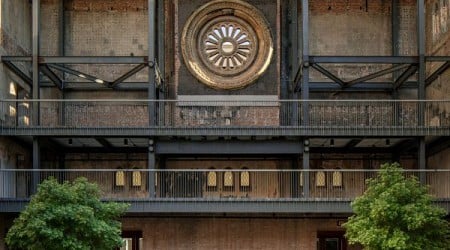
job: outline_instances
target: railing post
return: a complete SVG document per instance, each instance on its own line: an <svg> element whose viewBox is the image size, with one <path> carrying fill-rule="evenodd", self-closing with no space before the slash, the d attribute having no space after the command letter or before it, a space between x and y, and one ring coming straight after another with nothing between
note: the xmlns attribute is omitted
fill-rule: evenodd
<svg viewBox="0 0 450 250"><path fill-rule="evenodd" d="M419 140L418 160L419 164L419 169L422 170L426 170L426 146L425 137L420 137ZM419 177L419 181L423 184L426 184L426 172L424 171L420 171Z"/></svg>
<svg viewBox="0 0 450 250"><path fill-rule="evenodd" d="M148 185L149 197L152 198L156 197L155 183L156 167L155 145L155 143L154 138L150 138L148 142L148 171L149 169L148 176Z"/></svg>
<svg viewBox="0 0 450 250"><path fill-rule="evenodd" d="M37 186L39 182L39 177L40 161L40 150L39 137L33 137L32 152L32 162L33 168L31 186L31 194L35 194L37 191Z"/></svg>

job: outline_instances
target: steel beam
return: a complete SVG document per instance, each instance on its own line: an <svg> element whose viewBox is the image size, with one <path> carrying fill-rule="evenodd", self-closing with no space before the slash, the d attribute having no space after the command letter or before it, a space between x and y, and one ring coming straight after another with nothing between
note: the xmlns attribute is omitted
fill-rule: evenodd
<svg viewBox="0 0 450 250"><path fill-rule="evenodd" d="M46 64L50 67L61 71L78 77L100 84L109 85L110 83L104 80L98 78L73 69L67 68L67 67L55 64Z"/></svg>
<svg viewBox="0 0 450 250"><path fill-rule="evenodd" d="M32 78L31 78L21 70L17 67L10 61L3 61L3 64L16 75L21 79L29 86L32 87L33 83L33 82Z"/></svg>
<svg viewBox="0 0 450 250"><path fill-rule="evenodd" d="M418 63L418 57L412 56L310 56L309 59L310 63L317 63L348 64L354 64L352 63L359 64L409 64Z"/></svg>
<svg viewBox="0 0 450 250"><path fill-rule="evenodd" d="M322 67L318 64L312 64L311 66L319 72L335 82L342 86L346 85L346 83L342 80L324 68Z"/></svg>
<svg viewBox="0 0 450 250"><path fill-rule="evenodd" d="M32 56L1 56L1 61L3 62L7 61L22 62L32 62Z"/></svg>
<svg viewBox="0 0 450 250"><path fill-rule="evenodd" d="M60 57L56 56L46 56L44 57L40 57L39 60L40 63L54 64L142 64L149 63L148 58L144 56L64 56Z"/></svg>
<svg viewBox="0 0 450 250"><path fill-rule="evenodd" d="M64 88L62 80L46 65L42 65L38 68L40 68L41 72L49 78L55 85L57 87L61 90Z"/></svg>
<svg viewBox="0 0 450 250"><path fill-rule="evenodd" d="M374 82L369 82L357 83L350 87L343 90L353 89L351 88L360 89L378 89L382 90L384 89L389 90L393 88L393 83L389 81L372 81ZM339 84L338 83L330 82L310 82L310 86L311 90L322 89L337 89L335 90L341 89ZM403 88L412 88L416 89L417 87L417 82L415 81L407 81L400 87Z"/></svg>
<svg viewBox="0 0 450 250"><path fill-rule="evenodd" d="M113 146L109 141L102 137L95 137L94 139L104 147L107 149L111 149Z"/></svg>
<svg viewBox="0 0 450 250"><path fill-rule="evenodd" d="M425 83L426 79L426 69L425 56L426 50L425 46L426 41L425 34L426 33L425 26L426 26L425 21L425 5L424 0L417 0L417 29L418 33L417 42L419 60L418 65L418 89L417 94L418 94L417 98L420 100L426 100L426 87ZM425 123L425 119L424 115L425 109L424 103L419 103L418 118L418 125L422 127Z"/></svg>
<svg viewBox="0 0 450 250"><path fill-rule="evenodd" d="M100 90L111 91L115 90L128 91L144 91L148 90L148 82L127 82L118 84L114 89L104 85L96 83L90 82L65 82L64 85L64 90L67 91L79 91ZM52 85L46 84L42 87L52 87L50 86Z"/></svg>
<svg viewBox="0 0 450 250"><path fill-rule="evenodd" d="M303 151L303 148L300 141L283 141L278 140L274 141L159 141L156 147L156 154L171 154L184 155L201 154L206 155L210 154L214 155L231 154L245 154L243 155L252 154L268 155L297 154Z"/></svg>
<svg viewBox="0 0 450 250"><path fill-rule="evenodd" d="M447 61L442 65L428 77L425 81L425 83L426 87L430 85L433 82L442 74L450 67L450 61Z"/></svg>
<svg viewBox="0 0 450 250"><path fill-rule="evenodd" d="M121 83L130 77L136 74L140 71L146 67L147 67L147 64L140 64L129 71L111 83L109 83L109 87L115 88L119 83Z"/></svg>
<svg viewBox="0 0 450 250"><path fill-rule="evenodd" d="M382 70L379 71L357 79L348 82L342 87L348 87L361 82L365 82L387 74L395 72L402 69L410 67L407 65L401 64L403 65L398 65Z"/></svg>
<svg viewBox="0 0 450 250"><path fill-rule="evenodd" d="M395 80L394 85L394 90L398 90L412 75L414 75L417 70L417 65L410 65L408 69L406 70Z"/></svg>
<svg viewBox="0 0 450 250"><path fill-rule="evenodd" d="M425 59L425 61L430 62L443 62L450 61L450 56L426 56Z"/></svg>

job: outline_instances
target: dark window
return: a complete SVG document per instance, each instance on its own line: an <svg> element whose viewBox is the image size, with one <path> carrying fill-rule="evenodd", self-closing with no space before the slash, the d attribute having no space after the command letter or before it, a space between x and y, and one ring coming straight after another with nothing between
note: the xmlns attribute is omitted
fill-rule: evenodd
<svg viewBox="0 0 450 250"><path fill-rule="evenodd" d="M116 249L119 250L140 250L144 249L143 246L143 241L142 232L140 231L126 231L122 232L122 237L124 241L124 245L120 248Z"/></svg>
<svg viewBox="0 0 450 250"><path fill-rule="evenodd" d="M346 250L347 248L347 243L344 237L344 232L319 232L317 238L317 250Z"/></svg>

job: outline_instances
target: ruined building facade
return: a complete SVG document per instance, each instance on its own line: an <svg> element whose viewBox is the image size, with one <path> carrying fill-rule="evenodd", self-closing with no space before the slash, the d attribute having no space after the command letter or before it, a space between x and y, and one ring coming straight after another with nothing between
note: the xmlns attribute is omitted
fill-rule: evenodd
<svg viewBox="0 0 450 250"><path fill-rule="evenodd" d="M366 179L374 176L382 163L396 161L430 187L438 205L449 209L450 189L450 74L449 67L450 1L446 0L212 0L0 0L0 234L0 249L5 249L4 237L13 220L23 208L39 182L49 176L55 176L62 181L84 176L100 185L105 200L128 201L132 206L122 220L124 235L131 249L360 249L346 244L342 225L351 214L350 201L364 192Z"/></svg>

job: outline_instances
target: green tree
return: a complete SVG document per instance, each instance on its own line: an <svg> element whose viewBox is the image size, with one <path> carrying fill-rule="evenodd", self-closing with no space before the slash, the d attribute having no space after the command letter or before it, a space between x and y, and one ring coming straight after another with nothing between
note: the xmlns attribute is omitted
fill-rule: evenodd
<svg viewBox="0 0 450 250"><path fill-rule="evenodd" d="M100 192L96 184L89 183L86 178L79 178L72 183L66 182L59 184L53 177L39 184L37 193L32 198L29 204L15 220L6 237L7 244L11 249L56 250L66 249L71 250L105 249L109 250L122 245L121 232L121 225L118 220L128 207L128 204L100 201Z"/></svg>
<svg viewBox="0 0 450 250"><path fill-rule="evenodd" d="M432 198L428 193L427 187L421 185L416 177L405 177L398 163L382 165L379 173L376 178L368 180L368 189L364 194L356 199L351 205L354 213L344 225L347 238L351 244L359 243L367 249L374 250L417 250L450 249L449 232L449 223L443 218L446 214L445 210L432 204Z"/></svg>

